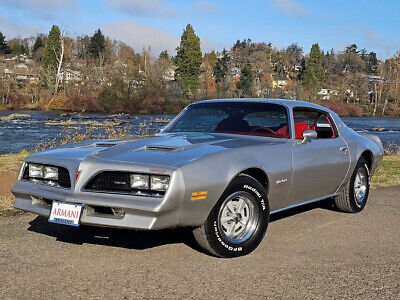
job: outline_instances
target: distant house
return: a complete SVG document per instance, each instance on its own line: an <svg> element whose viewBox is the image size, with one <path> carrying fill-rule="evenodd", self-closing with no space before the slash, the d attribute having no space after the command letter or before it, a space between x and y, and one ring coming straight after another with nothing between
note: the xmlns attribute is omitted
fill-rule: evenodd
<svg viewBox="0 0 400 300"><path fill-rule="evenodd" d="M384 83L389 81L384 77L376 75L361 75L361 78L372 83Z"/></svg>
<svg viewBox="0 0 400 300"><path fill-rule="evenodd" d="M2 60L5 62L17 62L26 63L28 64L33 63L33 60L26 55L22 54L20 55L19 55L11 57L7 57Z"/></svg>
<svg viewBox="0 0 400 300"><path fill-rule="evenodd" d="M165 71L162 76L165 81L174 81L175 79L175 72L176 66L171 66L169 67L165 70Z"/></svg>
<svg viewBox="0 0 400 300"><path fill-rule="evenodd" d="M285 77L272 75L272 88L282 88L282 89L288 84L289 80L289 78Z"/></svg>
<svg viewBox="0 0 400 300"><path fill-rule="evenodd" d="M330 100L331 98L331 96L336 96L340 93L339 92L338 90L323 88L317 93L323 101L324 100Z"/></svg>
<svg viewBox="0 0 400 300"><path fill-rule="evenodd" d="M231 70L231 74L232 74L234 78L239 78L241 74L241 68L239 67L232 67Z"/></svg>
<svg viewBox="0 0 400 300"><path fill-rule="evenodd" d="M303 67L301 63L295 63L294 68L295 71L300 72L302 71Z"/></svg>
<svg viewBox="0 0 400 300"><path fill-rule="evenodd" d="M65 69L67 70L62 70L60 74L60 79L65 82L67 83L72 82L80 82L81 80L81 73L78 71L73 70L69 69Z"/></svg>
<svg viewBox="0 0 400 300"><path fill-rule="evenodd" d="M12 67L8 67L4 69L4 73L3 77L4 79L9 78L14 78L19 81L34 82L38 82L39 80L39 72L34 70L35 69L28 67L26 64L20 63Z"/></svg>

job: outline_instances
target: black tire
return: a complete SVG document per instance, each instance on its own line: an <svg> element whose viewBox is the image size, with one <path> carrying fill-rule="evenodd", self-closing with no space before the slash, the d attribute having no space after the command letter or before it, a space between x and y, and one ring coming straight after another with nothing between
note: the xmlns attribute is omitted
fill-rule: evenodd
<svg viewBox="0 0 400 300"><path fill-rule="evenodd" d="M234 178L211 211L207 219L203 225L193 231L194 238L200 247L214 256L226 258L242 256L252 252L261 242L266 232L269 220L269 206L265 189L257 180L250 176L242 174ZM239 233L242 229L244 236L240 239L231 239L227 236L222 222L221 215L224 211L224 207L229 207L227 201L232 201L231 203L235 203L234 201L240 201L240 199L245 199L249 205L241 211L248 215L246 225L240 226L241 220L236 219L224 224L231 224L234 222L232 234L236 234L235 229L237 225L239 228ZM236 213L239 219L243 219L240 213ZM235 210L240 208L234 206ZM250 230L245 234L246 230Z"/></svg>
<svg viewBox="0 0 400 300"><path fill-rule="evenodd" d="M343 212L352 213L357 213L363 210L367 202L368 197L369 193L370 183L370 175L367 161L362 157L359 160L351 177L342 189L339 195L335 197L335 204L338 209ZM365 178L366 182L366 189L362 201L356 199L355 186L357 175L360 171L366 174Z"/></svg>

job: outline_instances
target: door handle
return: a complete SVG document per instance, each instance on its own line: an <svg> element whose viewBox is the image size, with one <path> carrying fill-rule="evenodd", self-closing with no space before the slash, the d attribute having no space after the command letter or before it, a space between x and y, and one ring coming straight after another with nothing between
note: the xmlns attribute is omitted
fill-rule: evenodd
<svg viewBox="0 0 400 300"><path fill-rule="evenodd" d="M340 150L343 151L347 151L348 149L348 147L340 147Z"/></svg>

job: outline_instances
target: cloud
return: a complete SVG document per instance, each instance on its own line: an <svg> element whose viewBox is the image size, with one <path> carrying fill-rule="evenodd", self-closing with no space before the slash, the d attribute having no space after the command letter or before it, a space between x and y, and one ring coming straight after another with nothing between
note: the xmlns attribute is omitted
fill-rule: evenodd
<svg viewBox="0 0 400 300"><path fill-rule="evenodd" d="M76 8L78 4L76 0L67 0L69 1L63 0L7 0L3 2L3 5L13 8L19 8L26 9L28 8L40 10L38 9L46 9L67 8L69 9Z"/></svg>
<svg viewBox="0 0 400 300"><path fill-rule="evenodd" d="M191 9L194 13L199 14L211 14L216 12L217 11L216 6L212 2L205 0L196 0L192 6L191 5Z"/></svg>
<svg viewBox="0 0 400 300"><path fill-rule="evenodd" d="M111 0L110 6L116 9L130 14L139 15L144 15L151 16L155 15L164 16L173 16L178 14L178 11L157 0Z"/></svg>
<svg viewBox="0 0 400 300"><path fill-rule="evenodd" d="M157 56L161 51L166 50L171 54L176 54L176 49L180 43L180 37L158 28L146 26L130 21L124 21L102 26L102 30L105 35L110 37L110 38L122 41L133 47L136 51L140 52L143 47L151 47L151 54ZM218 45L211 41L200 37L201 43L201 48L203 52L208 52L215 49L216 46L222 49L222 45Z"/></svg>
<svg viewBox="0 0 400 300"><path fill-rule="evenodd" d="M2 33L7 37L5 38L10 39L16 37L23 37L21 38L27 37L34 36L40 32L43 32L43 28L39 28L31 25L29 26L25 26L23 25L0 17L0 28L2 28Z"/></svg>
<svg viewBox="0 0 400 300"><path fill-rule="evenodd" d="M108 36L114 39L120 40L128 44L138 50L143 48L141 47L146 47L151 46L151 51L153 55L157 55L162 51L166 49L169 53L174 53L176 48L179 44L179 38L175 35L169 33L165 31L154 27L145 26L132 22L127 21L123 22L118 22L108 25L103 26L103 32Z"/></svg>
<svg viewBox="0 0 400 300"><path fill-rule="evenodd" d="M296 17L305 17L307 14L307 8L303 5L294 0L270 0L275 8L285 14Z"/></svg>
<svg viewBox="0 0 400 300"><path fill-rule="evenodd" d="M42 20L54 20L57 15L66 11L76 10L79 7L78 0L7 0L3 1L0 1L0 12L2 6L10 10L17 12L21 11L26 19L27 15L30 18L36 18Z"/></svg>
<svg viewBox="0 0 400 300"><path fill-rule="evenodd" d="M373 48L382 50L380 52L380 56L384 57L388 57L392 55L395 51L395 50L399 48L399 45L391 40L386 39L381 36L374 30L370 28L364 27L360 27L359 29L363 35L365 39L367 46Z"/></svg>

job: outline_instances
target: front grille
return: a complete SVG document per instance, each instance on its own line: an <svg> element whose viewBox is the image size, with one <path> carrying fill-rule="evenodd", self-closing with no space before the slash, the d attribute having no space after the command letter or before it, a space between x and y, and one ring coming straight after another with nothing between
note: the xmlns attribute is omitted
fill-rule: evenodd
<svg viewBox="0 0 400 300"><path fill-rule="evenodd" d="M58 169L58 179L57 181L53 180L49 180L37 178L33 178L29 177L29 163L27 163L24 169L22 179L28 180L30 181L42 183L54 186L58 186L66 188L71 188L71 184L70 177L68 170L66 168L52 165L45 165L48 166L57 167Z"/></svg>
<svg viewBox="0 0 400 300"><path fill-rule="evenodd" d="M116 171L105 171L98 174L88 182L84 188L85 190L90 191L101 192L118 193L134 195L162 197L166 192L162 191L140 190L131 188L130 181L130 174L132 174L128 172Z"/></svg>
<svg viewBox="0 0 400 300"><path fill-rule="evenodd" d="M97 190L114 191L130 191L130 174L125 172L113 172L107 171L109 172L103 172L94 177L85 187L87 189Z"/></svg>

